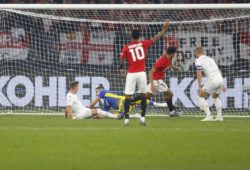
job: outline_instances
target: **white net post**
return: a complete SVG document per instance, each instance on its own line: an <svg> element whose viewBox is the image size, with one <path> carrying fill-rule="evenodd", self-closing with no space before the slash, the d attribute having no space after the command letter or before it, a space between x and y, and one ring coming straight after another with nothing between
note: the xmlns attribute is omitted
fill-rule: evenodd
<svg viewBox="0 0 250 170"><path fill-rule="evenodd" d="M96 96L95 87L101 83L112 92L122 95L125 87L125 78L119 74L119 55L123 46L130 42L130 33L132 29L141 29L142 39L149 39L159 32L165 19L171 20L171 26L166 35L162 38L149 49L147 55L147 72L152 66L156 59L161 56L168 46L174 46L178 48L175 64L181 68L181 72L167 71L165 80L174 93L173 103L186 115L202 115L198 108L197 89L194 66L194 48L198 46L204 47L206 54L215 59L223 74L228 91L221 96L223 107L223 112L228 115L241 116L249 116L249 92L243 88L250 84L250 29L250 15L249 8L241 9L232 6L228 9L202 9L183 9L184 6L168 9L168 6L154 6L148 9L143 5L137 9L115 9L111 6L100 9L89 9L85 6L67 6L71 9L59 9L46 6L42 9L19 7L22 9L0 9L0 16L1 24L0 29L1 33L0 60L1 67L0 74L2 91L0 100L1 112L11 111L15 112L52 113L61 113L65 105L65 97L70 80L78 80L80 84L80 89L78 94L85 106ZM148 112L152 114L160 114L169 112L167 108L149 107ZM164 102L162 95L158 94L153 100L157 102Z"/></svg>

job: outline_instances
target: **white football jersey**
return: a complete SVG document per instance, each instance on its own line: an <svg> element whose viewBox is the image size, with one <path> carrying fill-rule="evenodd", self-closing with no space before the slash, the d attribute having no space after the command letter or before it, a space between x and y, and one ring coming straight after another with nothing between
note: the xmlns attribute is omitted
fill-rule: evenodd
<svg viewBox="0 0 250 170"><path fill-rule="evenodd" d="M77 95L70 92L68 92L66 98L66 106L71 106L74 113L76 114L80 113L86 109L87 108L83 106Z"/></svg>
<svg viewBox="0 0 250 170"><path fill-rule="evenodd" d="M201 56L200 57L196 59L195 64L197 70L202 70L205 75L207 78L208 79L221 78L222 80L222 76L217 64L216 63L213 58L203 55Z"/></svg>

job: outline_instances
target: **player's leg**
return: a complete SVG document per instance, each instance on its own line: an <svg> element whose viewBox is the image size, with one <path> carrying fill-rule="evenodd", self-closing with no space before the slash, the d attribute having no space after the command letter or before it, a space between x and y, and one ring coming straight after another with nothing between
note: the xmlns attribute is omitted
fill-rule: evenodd
<svg viewBox="0 0 250 170"><path fill-rule="evenodd" d="M93 116L98 115L99 115L109 118L117 118L117 115L115 115L109 112L99 109L91 109L91 113Z"/></svg>
<svg viewBox="0 0 250 170"><path fill-rule="evenodd" d="M128 126L129 122L129 113L128 115L130 108L131 100L133 93L134 95L136 84L136 74L134 73L128 73L126 77L125 93L124 108L124 112L125 120L124 125L127 126Z"/></svg>
<svg viewBox="0 0 250 170"><path fill-rule="evenodd" d="M172 117L179 117L181 114L182 113L178 112L173 104L172 99L173 101L173 93L169 88L167 91L163 92L164 97L170 112L169 116Z"/></svg>
<svg viewBox="0 0 250 170"><path fill-rule="evenodd" d="M146 113L147 105L146 93L142 93L144 94L141 94L141 123L144 123L145 121L145 117Z"/></svg>
<svg viewBox="0 0 250 170"><path fill-rule="evenodd" d="M97 116L97 112L95 111L96 112L92 111L97 109L93 109L85 108L82 110L80 111L82 112L77 113L75 117L73 118L76 119L87 119Z"/></svg>
<svg viewBox="0 0 250 170"><path fill-rule="evenodd" d="M164 91L163 94L166 102L168 106L170 112L174 111L175 108L172 102L173 94L171 90L169 89L166 90L168 91Z"/></svg>
<svg viewBox="0 0 250 170"><path fill-rule="evenodd" d="M146 98L149 99L155 95L151 92L151 87L150 83L147 87L147 89ZM131 101L136 104L141 103L141 102L140 99L141 101L141 94L138 95L134 97L133 97ZM139 103L138 101L139 101L140 101Z"/></svg>
<svg viewBox="0 0 250 170"><path fill-rule="evenodd" d="M124 97L126 97L124 101L124 111L125 121L124 125L128 125L129 121L129 117L130 119L129 114L129 113L131 101L132 96L131 95L127 95Z"/></svg>
<svg viewBox="0 0 250 170"><path fill-rule="evenodd" d="M166 87L166 89L165 87L166 91L164 90L163 94L166 102L168 106L169 112L170 110L170 115L174 112L175 108L175 107L172 102L173 94L171 90Z"/></svg>
<svg viewBox="0 0 250 170"><path fill-rule="evenodd" d="M137 95L131 99L131 102L135 103L141 100L141 94L140 94L138 95Z"/></svg>
<svg viewBox="0 0 250 170"><path fill-rule="evenodd" d="M208 93L210 90L209 91L210 87L209 83L207 83L202 89L201 94L198 95L199 100L200 108L202 108L206 115L206 117L202 120L200 121L212 121L213 119L211 115L211 113L209 109L208 103L206 99L209 95L209 93Z"/></svg>
<svg viewBox="0 0 250 170"><path fill-rule="evenodd" d="M220 99L219 95L221 92L221 85L219 84L214 90L212 94L212 96L215 106L217 114L216 119L214 120L219 121L223 121L222 112L222 103Z"/></svg>
<svg viewBox="0 0 250 170"><path fill-rule="evenodd" d="M139 93L141 93L141 118L140 125L146 125L145 120L146 111L147 107L147 80L146 73L144 72L142 72L138 74L137 81L138 86L139 90Z"/></svg>
<svg viewBox="0 0 250 170"><path fill-rule="evenodd" d="M216 109L217 115L215 119L217 121L223 121L222 112L222 103L219 97L219 95L214 93L215 94L212 94L213 99Z"/></svg>
<svg viewBox="0 0 250 170"><path fill-rule="evenodd" d="M179 117L180 115L180 113L176 111L175 106L174 106L172 101L173 97L173 93L168 87L166 83L162 80L158 80L157 82L157 86L156 87L157 91L162 92L164 96L166 102L169 110L170 112L169 116L172 117Z"/></svg>
<svg viewBox="0 0 250 170"><path fill-rule="evenodd" d="M150 82L147 86L147 98L149 99L155 96L155 95L152 91L151 87L151 83ZM154 81L154 86L157 87L157 82L158 81ZM158 90L157 88L155 89Z"/></svg>

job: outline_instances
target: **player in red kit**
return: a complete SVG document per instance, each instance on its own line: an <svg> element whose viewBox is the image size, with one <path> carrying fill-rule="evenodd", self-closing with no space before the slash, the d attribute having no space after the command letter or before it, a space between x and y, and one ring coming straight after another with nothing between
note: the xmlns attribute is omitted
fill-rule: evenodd
<svg viewBox="0 0 250 170"><path fill-rule="evenodd" d="M149 98L155 95L157 91L163 93L169 109L170 113L169 115L173 117L174 116L180 116L180 112L176 111L175 107L172 102L173 93L172 92L168 87L166 83L164 82L165 72L167 69L172 67L172 58L175 57L176 52L176 48L174 47L169 47L166 52L166 54L163 54L155 63L152 68L149 72L149 78L150 82L147 88L148 93L147 96Z"/></svg>
<svg viewBox="0 0 250 170"><path fill-rule="evenodd" d="M127 58L128 64L128 68L126 77L125 94L126 98L124 102L124 109L125 121L124 125L128 127L129 121L129 114L128 114L131 101L132 101L132 96L135 92L136 86L138 86L141 102L141 118L140 125L146 126L145 119L146 110L147 104L146 104L147 82L147 77L145 71L145 66L146 54L147 50L151 45L162 37L167 30L169 26L169 22L165 22L163 25L161 32L160 32L151 39L149 40L144 40L140 41L139 38L140 38L140 34L139 30L133 30L131 36L131 43L125 45L123 49L122 48L121 59L120 68L122 73L125 73L125 61Z"/></svg>

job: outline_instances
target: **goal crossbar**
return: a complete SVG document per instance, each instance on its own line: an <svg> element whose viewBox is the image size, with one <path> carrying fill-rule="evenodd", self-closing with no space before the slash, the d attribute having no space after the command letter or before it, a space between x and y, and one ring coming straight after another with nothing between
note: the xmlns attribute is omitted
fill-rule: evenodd
<svg viewBox="0 0 250 170"><path fill-rule="evenodd" d="M57 20L71 21L80 22L102 23L111 24L129 24L127 25L133 24L151 25L162 24L165 22L142 22L124 21L118 21L100 20L86 19L82 18L68 17L58 16L43 14L36 13L32 12L24 11L16 9L0 9L0 11L2 10L4 11L11 12L23 15L29 16L38 17L46 19ZM197 23L214 22L222 21L227 20L233 20L239 18L239 17L228 17L226 18L219 18L211 20L209 19L198 20L188 21L171 21L171 24L178 24L183 23L181 24L188 23ZM244 16L240 16L241 19L248 18L250 17L250 15L242 15Z"/></svg>
<svg viewBox="0 0 250 170"><path fill-rule="evenodd" d="M133 9L152 10L152 9L156 10L177 9L250 9L250 4L149 4L135 4L137 5L131 4L1 4L0 9L90 9L97 10L104 9L102 10L108 9L112 10Z"/></svg>

